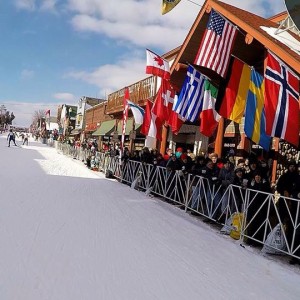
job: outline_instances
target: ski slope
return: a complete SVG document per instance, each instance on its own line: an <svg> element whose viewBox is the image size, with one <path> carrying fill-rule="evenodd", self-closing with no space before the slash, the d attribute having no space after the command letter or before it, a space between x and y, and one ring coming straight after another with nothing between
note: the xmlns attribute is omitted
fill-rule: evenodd
<svg viewBox="0 0 300 300"><path fill-rule="evenodd" d="M2 134L0 138L0 185L1 189L0 208L0 300L146 300L247 299L298 300L300 296L300 268L270 257L265 257L256 250L249 247L242 248L238 242L221 234L209 225L177 208L158 199L146 197L144 194L112 180L105 179L102 173L90 171L80 162L64 156L54 149L30 140L29 146L7 148L6 135Z"/></svg>

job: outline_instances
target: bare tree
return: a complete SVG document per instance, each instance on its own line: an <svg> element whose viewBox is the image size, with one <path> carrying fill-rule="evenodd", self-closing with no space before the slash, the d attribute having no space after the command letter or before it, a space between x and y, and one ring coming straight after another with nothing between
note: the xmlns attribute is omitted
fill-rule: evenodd
<svg viewBox="0 0 300 300"><path fill-rule="evenodd" d="M44 111L40 109L41 110L38 110L33 113L32 120L32 124L34 125L39 124L40 121L44 118L45 118L45 113Z"/></svg>

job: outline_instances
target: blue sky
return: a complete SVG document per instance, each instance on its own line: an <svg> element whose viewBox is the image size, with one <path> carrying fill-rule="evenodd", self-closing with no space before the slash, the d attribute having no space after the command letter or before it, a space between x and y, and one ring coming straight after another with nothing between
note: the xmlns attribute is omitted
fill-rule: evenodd
<svg viewBox="0 0 300 300"><path fill-rule="evenodd" d="M87 96L101 98L107 98L107 94L122 88L146 77L145 70L146 54L144 49L148 48L157 53L162 54L182 44L204 1L198 0L189 1L183 0L169 13L162 16L160 12L161 0L108 0L0 0L0 32L1 36L0 59L0 105L4 104L8 110L13 112L16 116L15 124L25 126L30 125L34 111L50 109L54 113L59 104L76 104L81 96ZM284 0L252 1L229 0L225 2L263 16L268 17L284 10Z"/></svg>

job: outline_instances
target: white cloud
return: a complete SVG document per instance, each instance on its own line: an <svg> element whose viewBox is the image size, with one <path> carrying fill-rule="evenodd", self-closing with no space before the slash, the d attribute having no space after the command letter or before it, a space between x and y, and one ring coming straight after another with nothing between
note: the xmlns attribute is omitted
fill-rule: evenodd
<svg viewBox="0 0 300 300"><path fill-rule="evenodd" d="M57 93L53 95L54 98L63 102L68 102L75 101L76 99L76 98L73 94L69 93Z"/></svg>
<svg viewBox="0 0 300 300"><path fill-rule="evenodd" d="M35 111L39 111L41 110L45 111L49 109L50 109L51 113L51 115L56 115L58 106L58 102L41 102L37 103L27 102L22 102L22 103L14 101L6 100L0 102L6 105L5 106L10 113L13 112L15 116L15 120L13 120L13 125L18 126L29 126L32 122L33 116Z"/></svg>
<svg viewBox="0 0 300 300"><path fill-rule="evenodd" d="M113 39L126 41L141 47L158 47L163 50L167 51L180 45L186 36L201 7L201 6L186 0L179 3L179 5L169 13L163 16L160 14L160 3L155 1L148 0L144 1L139 1L125 0L121 1L113 0L108 1L88 0L69 0L68 4L69 10L76 12L71 21L72 26L78 31L91 32L101 34ZM270 16L284 10L284 4L279 1L264 0L252 1L228 0L227 3L240 8L244 9L262 16Z"/></svg>
<svg viewBox="0 0 300 300"><path fill-rule="evenodd" d="M41 11L42 10L51 11L55 11L56 9L57 0L43 0L40 6Z"/></svg>
<svg viewBox="0 0 300 300"><path fill-rule="evenodd" d="M21 71L21 78L25 80L27 80L33 78L35 73L33 70L31 70L25 69Z"/></svg>
<svg viewBox="0 0 300 300"><path fill-rule="evenodd" d="M22 9L30 11L34 11L37 9L45 11L55 11L57 2L57 0L15 0L15 5L18 9Z"/></svg>
<svg viewBox="0 0 300 300"><path fill-rule="evenodd" d="M20 9L29 10L34 10L35 8L35 0L16 0L15 2L15 6Z"/></svg>
<svg viewBox="0 0 300 300"><path fill-rule="evenodd" d="M103 65L91 71L76 71L70 72L64 76L71 77L88 83L99 87L100 91L99 90L100 95L106 95L110 93L132 84L148 76L145 73L145 60L146 55L143 51L144 55L142 58L137 57L138 53L117 62L114 65L110 64Z"/></svg>

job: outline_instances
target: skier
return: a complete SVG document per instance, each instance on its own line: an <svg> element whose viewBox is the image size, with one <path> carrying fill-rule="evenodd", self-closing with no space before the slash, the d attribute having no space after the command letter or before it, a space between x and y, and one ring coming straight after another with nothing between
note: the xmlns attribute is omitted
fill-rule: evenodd
<svg viewBox="0 0 300 300"><path fill-rule="evenodd" d="M25 143L28 147L28 140L29 136L30 135L26 134L23 141L23 145L25 145Z"/></svg>
<svg viewBox="0 0 300 300"><path fill-rule="evenodd" d="M7 139L9 142L8 147L10 147L10 144L12 140L14 144L16 147L17 145L15 141L15 135L12 130L11 128L7 137Z"/></svg>

